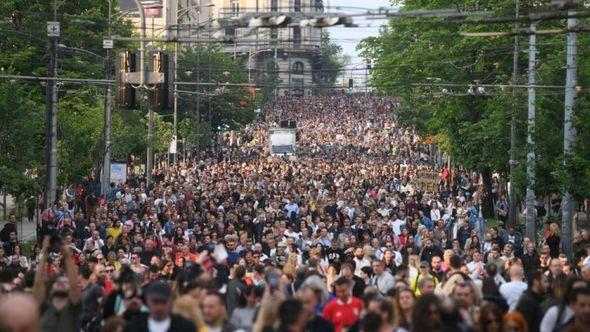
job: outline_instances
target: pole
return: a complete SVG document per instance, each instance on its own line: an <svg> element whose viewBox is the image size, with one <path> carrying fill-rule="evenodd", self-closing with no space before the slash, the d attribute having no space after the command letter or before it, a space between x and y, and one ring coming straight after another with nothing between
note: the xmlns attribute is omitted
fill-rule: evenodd
<svg viewBox="0 0 590 332"><path fill-rule="evenodd" d="M137 9L140 15L141 21L140 59L140 72L143 73L140 77L140 84L138 88L147 88L148 69L145 63L145 51L146 27L145 10L142 4L139 0L134 0ZM148 132L147 156L146 169L146 186L148 189L151 184L152 180L153 156L152 147L153 119L153 110L150 104L152 99L150 90L146 89L147 103L149 117Z"/></svg>
<svg viewBox="0 0 590 332"><path fill-rule="evenodd" d="M147 178L146 186L149 187L152 182L152 178L153 162L154 164L153 157L153 140L154 118L154 113L152 105L152 101L153 97L152 90L146 88L146 94L148 113L148 118L147 155L147 162L146 171L147 175L146 180Z"/></svg>
<svg viewBox="0 0 590 332"><path fill-rule="evenodd" d="M571 152L571 145L575 138L575 134L573 126L573 108L576 96L577 72L577 50L578 42L577 33L573 31L577 25L577 19L570 16L575 16L576 11L569 11L567 43L567 57L566 80L564 111L564 167L567 171ZM568 188L566 188L564 194L563 200L562 223L561 227L562 235L561 241L562 245L562 250L568 257L572 257L573 250L572 243L573 242L572 233L573 198Z"/></svg>
<svg viewBox="0 0 590 332"><path fill-rule="evenodd" d="M512 104L510 136L510 158L509 162L510 170L509 200L509 224L512 228L516 224L517 216L515 183L516 169L516 133L517 111L517 103L516 88L512 88ZM512 84L516 86L518 79L518 36L514 36L513 63ZM515 9L515 15L518 20L520 5L520 0L516 0ZM517 21L515 24L515 31L518 30L519 24Z"/></svg>
<svg viewBox="0 0 590 332"><path fill-rule="evenodd" d="M211 90L211 86L208 86L207 90L209 98L208 101L207 118L212 135L210 144L212 144L210 151L214 151L215 145L214 147L215 139L215 131L213 127L212 118L212 103ZM208 53L209 51L208 58L208 80L210 83L213 82L212 77L212 54L211 49L212 51L211 45L208 45ZM209 12L208 33L208 38L210 38L212 33L212 22L211 11Z"/></svg>
<svg viewBox="0 0 590 332"><path fill-rule="evenodd" d="M196 99L197 99L196 104L196 138L197 136L196 143L196 149L197 159L200 155L200 99L201 101L200 94L200 87L197 83L196 88L197 92ZM197 68L197 74L196 81L200 84L200 72L201 68L200 59L200 45L197 44L197 52L196 56Z"/></svg>
<svg viewBox="0 0 590 332"><path fill-rule="evenodd" d="M48 77L54 78L54 80L48 80L46 85L47 93L46 101L47 109L47 121L46 134L48 138L47 143L48 154L47 159L47 175L45 207L50 207L56 199L57 183L57 132L58 110L58 92L57 88L58 66L58 58L57 54L58 42L58 36L51 36L49 49L50 59L48 67ZM53 6L53 20L57 23L57 13L58 5L57 0L55 0Z"/></svg>
<svg viewBox="0 0 590 332"><path fill-rule="evenodd" d="M175 43L174 52L174 81L173 88L174 86L173 101L173 138L175 142L176 148L173 155L173 162L175 163L177 162L178 148L178 110L177 85L176 86L177 78L178 54L178 45L179 44Z"/></svg>
<svg viewBox="0 0 590 332"><path fill-rule="evenodd" d="M279 76L278 57L278 52L277 45L275 42L274 54L274 58L275 76L275 90L274 88L275 101L278 97L278 84Z"/></svg>
<svg viewBox="0 0 590 332"><path fill-rule="evenodd" d="M528 82L529 86L528 91L528 124L527 143L529 150L527 154L527 177L526 200L526 234L533 243L536 243L535 198L534 186L535 184L535 144L533 136L535 128L536 109L535 107L536 93L534 88L536 71L536 24L532 23L530 27L532 33L529 37L529 63Z"/></svg>
<svg viewBox="0 0 590 332"><path fill-rule="evenodd" d="M103 172L102 194L106 197L108 191L111 178L111 154L110 150L111 138L111 124L112 120L111 107L111 86L107 84L105 98L104 135L104 149ZM106 61L105 65L106 75L107 79L111 80L111 49L107 47ZM108 35L111 35L112 0L109 0L108 25Z"/></svg>

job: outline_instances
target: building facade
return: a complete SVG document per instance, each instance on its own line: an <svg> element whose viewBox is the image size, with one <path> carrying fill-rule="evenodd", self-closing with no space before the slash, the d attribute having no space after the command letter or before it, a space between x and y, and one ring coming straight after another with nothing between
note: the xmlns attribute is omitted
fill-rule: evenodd
<svg viewBox="0 0 590 332"><path fill-rule="evenodd" d="M281 13L295 17L299 15L313 15L323 13L323 0L192 0L192 5L199 7L193 14L179 17L179 24L194 27L190 31L191 36L209 37L224 41L224 50L233 55L237 59L241 59L248 69L250 83L264 82L275 85L274 92L276 96L288 95L309 96L313 94L316 80L322 33L321 28L293 26L278 28L241 28L227 23L249 15L262 15L266 13ZM180 8L191 8L181 2L186 0L172 0L180 2ZM194 30L195 25L200 28Z"/></svg>

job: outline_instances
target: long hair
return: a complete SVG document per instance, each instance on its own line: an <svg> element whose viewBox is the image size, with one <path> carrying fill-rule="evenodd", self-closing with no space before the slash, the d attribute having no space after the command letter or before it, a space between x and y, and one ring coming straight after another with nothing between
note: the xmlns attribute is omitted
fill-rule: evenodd
<svg viewBox="0 0 590 332"><path fill-rule="evenodd" d="M488 321L487 316L490 314L494 315L498 322L500 332L503 328L503 312L497 304L491 302L484 305L481 309L479 317L479 332L486 332L490 329L488 327L491 322Z"/></svg>
<svg viewBox="0 0 590 332"><path fill-rule="evenodd" d="M420 297L416 303L413 310L412 315L412 331L431 331L439 329L441 325L441 304L440 300L436 295L432 294L425 294ZM438 321L433 321L431 307L433 304L436 307L439 317Z"/></svg>
<svg viewBox="0 0 590 332"><path fill-rule="evenodd" d="M405 292L409 293L415 301L415 295L413 291L409 288L403 288L396 293L393 303L393 325L397 327L401 327L405 329L410 330L411 326L411 321L408 321L405 315L400 306L400 295Z"/></svg>
<svg viewBox="0 0 590 332"><path fill-rule="evenodd" d="M179 315L193 323L197 331L201 331L206 328L206 326L203 320L201 312L198 301L189 295L183 295L175 300L172 309L172 313Z"/></svg>

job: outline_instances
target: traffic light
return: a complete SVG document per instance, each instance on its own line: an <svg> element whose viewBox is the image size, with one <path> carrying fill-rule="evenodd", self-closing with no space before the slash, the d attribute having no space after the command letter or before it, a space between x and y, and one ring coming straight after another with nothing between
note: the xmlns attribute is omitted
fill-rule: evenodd
<svg viewBox="0 0 590 332"><path fill-rule="evenodd" d="M116 76L117 84L116 103L119 108L135 109L138 108L136 89L129 83L125 83L123 77L127 73L138 71L138 58L136 52L122 50L119 54L116 64Z"/></svg>
<svg viewBox="0 0 590 332"><path fill-rule="evenodd" d="M171 82L171 78L173 78L173 71L171 74L171 69L173 65L169 62L171 62L171 58L168 53L162 51L158 51L153 54L152 71L162 73L164 74L164 83L158 84L153 94L153 105L155 105L156 109L161 110L167 108L171 108L173 99L169 97L173 95L173 90L171 93L170 89L173 85Z"/></svg>
<svg viewBox="0 0 590 332"><path fill-rule="evenodd" d="M308 27L308 26L321 28L322 27L326 27L338 25L343 25L346 27L355 27L356 25L352 22L352 17L348 16L327 16L323 17L319 17L301 20L298 24L302 27Z"/></svg>
<svg viewBox="0 0 590 332"><path fill-rule="evenodd" d="M349 93L352 93L354 89L354 82L352 78L349 78L348 85L348 89Z"/></svg>

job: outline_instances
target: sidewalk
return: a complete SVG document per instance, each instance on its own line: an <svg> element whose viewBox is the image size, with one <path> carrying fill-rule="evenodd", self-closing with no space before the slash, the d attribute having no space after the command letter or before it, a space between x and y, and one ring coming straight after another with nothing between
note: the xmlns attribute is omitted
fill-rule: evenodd
<svg viewBox="0 0 590 332"><path fill-rule="evenodd" d="M22 212L25 214L24 218L19 222L18 219L16 226L18 234L19 241L23 242L23 243L36 238L36 222L29 222L26 216L26 210ZM7 217L5 221L4 214L4 210L0 208L0 229L7 223L9 214L12 209L14 209L14 204L13 200L11 196L7 196L6 203L6 215Z"/></svg>

